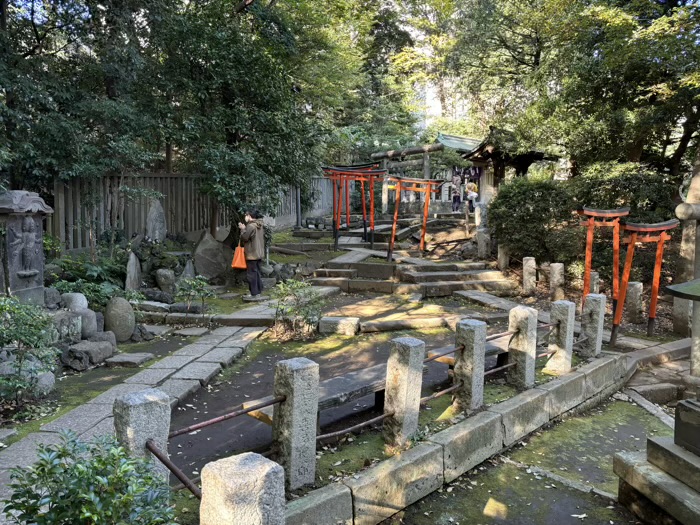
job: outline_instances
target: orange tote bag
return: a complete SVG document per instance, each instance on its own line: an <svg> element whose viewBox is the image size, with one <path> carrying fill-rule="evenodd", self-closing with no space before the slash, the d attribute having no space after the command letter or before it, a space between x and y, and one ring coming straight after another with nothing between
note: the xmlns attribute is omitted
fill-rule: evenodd
<svg viewBox="0 0 700 525"><path fill-rule="evenodd" d="M238 245L235 249L232 262L231 267L235 269L245 269L247 268L245 256L244 252L244 248L240 246L240 241Z"/></svg>

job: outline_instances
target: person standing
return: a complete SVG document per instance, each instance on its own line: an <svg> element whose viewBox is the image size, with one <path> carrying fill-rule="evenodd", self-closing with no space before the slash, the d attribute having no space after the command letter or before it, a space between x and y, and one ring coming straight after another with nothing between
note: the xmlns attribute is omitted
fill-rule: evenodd
<svg viewBox="0 0 700 525"><path fill-rule="evenodd" d="M263 290L261 271L261 262L264 256L265 244L264 226L261 214L256 210L248 210L245 215L245 223L239 223L240 235L240 240L243 243L247 269L247 278L251 297L255 297L260 296Z"/></svg>
<svg viewBox="0 0 700 525"><path fill-rule="evenodd" d="M452 211L457 213L460 209L461 201L461 186L462 182L461 177L455 170L452 177Z"/></svg>

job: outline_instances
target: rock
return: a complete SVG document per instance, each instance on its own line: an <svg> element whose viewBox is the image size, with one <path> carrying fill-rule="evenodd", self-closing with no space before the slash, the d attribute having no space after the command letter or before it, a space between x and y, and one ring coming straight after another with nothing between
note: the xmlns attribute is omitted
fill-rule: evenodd
<svg viewBox="0 0 700 525"><path fill-rule="evenodd" d="M45 264L44 273L44 281L45 285L50 285L61 279L63 272L62 268L58 265L53 263Z"/></svg>
<svg viewBox="0 0 700 525"><path fill-rule="evenodd" d="M180 274L180 279L193 279L196 275L194 264L192 259L188 259L186 263L183 271L181 275Z"/></svg>
<svg viewBox="0 0 700 525"><path fill-rule="evenodd" d="M125 290L139 290L141 287L141 264L136 254L132 251L129 255L126 272Z"/></svg>
<svg viewBox="0 0 700 525"><path fill-rule="evenodd" d="M272 277L270 278L264 278L260 279L262 280L263 287L265 290L269 290L275 287L277 283L277 282L276 278Z"/></svg>
<svg viewBox="0 0 700 525"><path fill-rule="evenodd" d="M158 199L151 199L146 221L146 236L156 242L164 242L167 233L166 218L165 212L162 205Z"/></svg>
<svg viewBox="0 0 700 525"><path fill-rule="evenodd" d="M81 293L65 293L61 295L61 303L62 307L69 311L75 311L89 308L88 307L88 302L85 296Z"/></svg>
<svg viewBox="0 0 700 525"><path fill-rule="evenodd" d="M114 354L114 348L109 341L83 341L77 344L73 345L68 349L76 356L81 354L88 355L89 363L95 365L101 363Z"/></svg>
<svg viewBox="0 0 700 525"><path fill-rule="evenodd" d="M134 342L151 341L155 336L149 332L144 326L139 324L140 325L136 325L132 334L131 339Z"/></svg>
<svg viewBox="0 0 700 525"><path fill-rule="evenodd" d="M48 288L44 288L44 303L46 307L51 310L55 310L59 307L61 300L61 296L60 292L56 289L51 287L46 287Z"/></svg>
<svg viewBox="0 0 700 525"><path fill-rule="evenodd" d="M99 332L89 339L89 341L94 342L109 342L112 346L116 352L117 346L117 342L116 337L114 333L110 331L102 331L104 332Z"/></svg>
<svg viewBox="0 0 700 525"><path fill-rule="evenodd" d="M101 312L94 312L96 313L96 317L97 331L99 333L104 332L104 314Z"/></svg>
<svg viewBox="0 0 700 525"><path fill-rule="evenodd" d="M82 317L74 312L70 312L65 310L61 310L52 315L51 343L66 342L76 342L80 341L82 334Z"/></svg>
<svg viewBox="0 0 700 525"><path fill-rule="evenodd" d="M173 295L160 290L152 289L146 289L141 291L147 300L156 302L160 303L171 304L175 302Z"/></svg>
<svg viewBox="0 0 700 525"><path fill-rule="evenodd" d="M175 303L170 306L170 313L179 313L200 314L204 312L201 302L197 301L190 304L189 309L186 303Z"/></svg>
<svg viewBox="0 0 700 525"><path fill-rule="evenodd" d="M313 261L309 261L299 266L300 274L306 277L312 276L315 271L319 269L322 265L321 263Z"/></svg>
<svg viewBox="0 0 700 525"><path fill-rule="evenodd" d="M96 316L95 312L87 308L78 310L74 312L81 316L81 339L89 339L97 334L97 325Z"/></svg>
<svg viewBox="0 0 700 525"><path fill-rule="evenodd" d="M135 234L130 243L132 252L133 251L137 251L140 247L144 240L144 235L142 234Z"/></svg>
<svg viewBox="0 0 700 525"><path fill-rule="evenodd" d="M260 267L260 270L263 277L270 277L274 272L274 268L270 265L262 263Z"/></svg>
<svg viewBox="0 0 700 525"><path fill-rule="evenodd" d="M117 355L106 360L107 367L126 367L133 368L138 367L150 360L154 359L154 354L150 353L132 353L128 354L123 354Z"/></svg>
<svg viewBox="0 0 700 525"><path fill-rule="evenodd" d="M158 269L156 272L156 282L158 286L162 291L175 296L176 290L176 283L175 274L173 270L165 269Z"/></svg>
<svg viewBox="0 0 700 525"><path fill-rule="evenodd" d="M148 312L169 313L170 311L170 304L153 301L140 301L138 302L133 302L132 305L138 311Z"/></svg>
<svg viewBox="0 0 700 525"><path fill-rule="evenodd" d="M214 279L224 274L230 266L230 261L225 260L223 249L223 245L217 241L207 232L205 232L196 247L194 253L194 264L197 274L204 276L207 279Z"/></svg>
<svg viewBox="0 0 700 525"><path fill-rule="evenodd" d="M83 352L79 352L73 351L73 349L69 347L63 351L60 357L61 363L70 368L77 371L85 371L90 365L90 360L89 355Z"/></svg>
<svg viewBox="0 0 700 525"><path fill-rule="evenodd" d="M44 397L50 393L54 389L55 383L55 377L54 373L50 372L43 372L37 376L36 381L34 386L35 392L39 397Z"/></svg>
<svg viewBox="0 0 700 525"><path fill-rule="evenodd" d="M107 304L105 311L105 329L114 333L118 342L124 342L130 339L133 333L135 325L135 316L133 308L126 299L119 297L113 297Z"/></svg>

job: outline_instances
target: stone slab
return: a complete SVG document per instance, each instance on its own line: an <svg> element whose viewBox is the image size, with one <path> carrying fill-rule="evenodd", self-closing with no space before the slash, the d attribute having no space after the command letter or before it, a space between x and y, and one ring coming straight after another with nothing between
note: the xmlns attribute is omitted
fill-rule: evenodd
<svg viewBox="0 0 700 525"><path fill-rule="evenodd" d="M215 347L215 343L205 343L201 344L198 342L193 344L187 345L179 349L171 354L173 356L184 356L201 357L207 353Z"/></svg>
<svg viewBox="0 0 700 525"><path fill-rule="evenodd" d="M164 368L173 369L177 369L181 368L185 366L196 359L196 356L182 355L184 356L176 356L172 355L166 357L150 366L149 368L154 369Z"/></svg>
<svg viewBox="0 0 700 525"><path fill-rule="evenodd" d="M210 333L213 335L218 335L216 336L224 335L228 337L235 335L236 333L240 331L242 327L234 326L229 326L225 327L220 327L215 329Z"/></svg>
<svg viewBox="0 0 700 525"><path fill-rule="evenodd" d="M274 313L269 312L265 313L249 312L244 310L231 314L216 315L212 317L212 322L215 324L225 326L267 327L274 325Z"/></svg>
<svg viewBox="0 0 700 525"><path fill-rule="evenodd" d="M389 281L358 280L349 280L347 291L350 293L367 292L391 294L393 291L394 283Z"/></svg>
<svg viewBox="0 0 700 525"><path fill-rule="evenodd" d="M176 371L176 369L162 368L148 368L125 380L124 383L129 384L136 383L149 385L153 386L156 385L164 380Z"/></svg>
<svg viewBox="0 0 700 525"><path fill-rule="evenodd" d="M189 396L195 393L201 388L201 384L199 380L168 379L157 388L169 395L171 399L171 407L184 400Z"/></svg>
<svg viewBox="0 0 700 525"><path fill-rule="evenodd" d="M169 326L165 325L157 324L147 324L143 327L155 336L164 336L172 332L173 328Z"/></svg>
<svg viewBox="0 0 700 525"><path fill-rule="evenodd" d="M82 434L99 423L106 418L112 416L112 407L106 404L97 406L87 404L78 407L51 422L41 426L41 431L48 432L59 432L69 430L78 434Z"/></svg>
<svg viewBox="0 0 700 525"><path fill-rule="evenodd" d="M354 525L373 525L378 523L441 487L443 483L443 451L440 445L425 443L401 453L371 468L343 481L352 491L353 501Z"/></svg>
<svg viewBox="0 0 700 525"><path fill-rule="evenodd" d="M508 447L548 422L547 404L549 395L545 390L532 389L521 393L501 403L489 407L488 411L502 415L504 431L504 446Z"/></svg>
<svg viewBox="0 0 700 525"><path fill-rule="evenodd" d="M649 401L653 403L661 404L665 404L673 400L678 400L679 389L678 385L667 383L657 383L655 384L630 386L629 388L635 391Z"/></svg>
<svg viewBox="0 0 700 525"><path fill-rule="evenodd" d="M577 371L586 374L586 382L584 397L587 399L615 383L619 378L618 374L617 359L612 357L604 357L596 359L589 363L578 368Z"/></svg>
<svg viewBox="0 0 700 525"><path fill-rule="evenodd" d="M306 525L313 524L344 525L353 525L353 508L351 491L347 486L335 483L313 491L303 497L287 503L285 516L287 525Z"/></svg>
<svg viewBox="0 0 700 525"><path fill-rule="evenodd" d="M3 428L1 429L0 430L0 443L2 443L6 441L10 438L17 434L17 430L10 428Z"/></svg>
<svg viewBox="0 0 700 525"><path fill-rule="evenodd" d="M651 463L699 493L700 493L700 457L682 447L675 444L672 437L663 437L656 436L647 438L647 460Z"/></svg>
<svg viewBox="0 0 700 525"><path fill-rule="evenodd" d="M204 386L221 371L221 366L217 363L199 362L195 362L187 365L172 376L173 379L191 379L198 380Z"/></svg>
<svg viewBox="0 0 700 525"><path fill-rule="evenodd" d="M116 398L117 398L124 394L136 392L151 388L151 386L146 384L121 384L113 387L87 402L90 404L106 404L112 406Z"/></svg>
<svg viewBox="0 0 700 525"><path fill-rule="evenodd" d="M623 452L615 455L613 459L613 470L623 481L627 483L684 525L697 525L700 521L700 499L697 492L647 461L642 453Z"/></svg>
<svg viewBox="0 0 700 525"><path fill-rule="evenodd" d="M196 336L202 336L208 333L210 331L206 328L200 327L189 327L183 329L177 330L173 332L176 336L177 335L185 337Z"/></svg>
<svg viewBox="0 0 700 525"><path fill-rule="evenodd" d="M360 318L356 317L322 317L319 322L318 329L320 334L337 334L351 336L356 335L360 327Z"/></svg>
<svg viewBox="0 0 700 525"><path fill-rule="evenodd" d="M227 339L230 336L223 334L215 334L211 333L198 338L195 344L198 345L211 345L215 346Z"/></svg>
<svg viewBox="0 0 700 525"><path fill-rule="evenodd" d="M446 484L450 482L502 450L503 440L503 428L500 413L482 412L430 437L428 441L441 445L444 450L444 475Z"/></svg>
<svg viewBox="0 0 700 525"><path fill-rule="evenodd" d="M235 360L243 354L243 348L230 347L232 348L216 348L196 360L198 362L203 362L218 363L223 368L230 366Z"/></svg>
<svg viewBox="0 0 700 525"><path fill-rule="evenodd" d="M166 303L163 303L155 301L132 301L131 303L135 310L147 312L166 313L170 313L170 305Z"/></svg>
<svg viewBox="0 0 700 525"><path fill-rule="evenodd" d="M212 316L207 314L196 314L176 313L166 314L165 322L168 324L181 325L205 325L211 323Z"/></svg>
<svg viewBox="0 0 700 525"><path fill-rule="evenodd" d="M546 408L549 419L552 419L574 408L584 402L585 384L586 377L584 373L578 372L572 372L542 385L537 386L536 389L547 392L548 396Z"/></svg>
<svg viewBox="0 0 700 525"><path fill-rule="evenodd" d="M29 434L19 441L0 451L0 469L7 469L15 467L27 467L34 463L38 459L37 452L37 445L41 444L50 445L59 443L61 439L59 433L49 432L36 432Z"/></svg>
<svg viewBox="0 0 700 525"><path fill-rule="evenodd" d="M109 417L104 419L96 425L92 427L85 432L79 435L80 440L91 440L108 435L115 436L114 421L114 417Z"/></svg>
<svg viewBox="0 0 700 525"><path fill-rule="evenodd" d="M151 360L154 359L154 354L150 353L127 353L116 355L106 360L107 367L138 367Z"/></svg>

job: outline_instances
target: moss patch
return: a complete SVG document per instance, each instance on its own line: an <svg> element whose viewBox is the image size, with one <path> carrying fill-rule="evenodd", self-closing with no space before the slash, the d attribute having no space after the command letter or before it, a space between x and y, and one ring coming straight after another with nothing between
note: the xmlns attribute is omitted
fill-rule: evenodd
<svg viewBox="0 0 700 525"><path fill-rule="evenodd" d="M198 525L200 521L199 519L200 501L186 489L184 489L173 493L171 501L175 509L175 523L183 525Z"/></svg>

